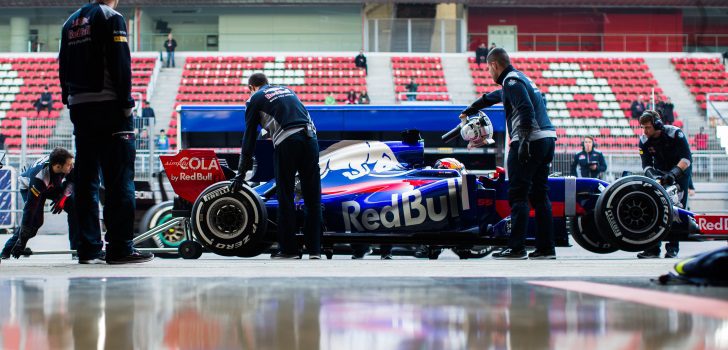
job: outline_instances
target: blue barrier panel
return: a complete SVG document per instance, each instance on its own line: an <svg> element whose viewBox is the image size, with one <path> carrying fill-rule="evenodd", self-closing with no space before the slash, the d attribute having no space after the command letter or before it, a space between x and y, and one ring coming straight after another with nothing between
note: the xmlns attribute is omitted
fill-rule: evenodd
<svg viewBox="0 0 728 350"><path fill-rule="evenodd" d="M457 117L466 106L447 105L443 106L394 106L348 105L324 106L317 105L307 107L316 126L319 131L393 131L397 132L407 129L417 129L421 131L434 131L443 132L448 131L456 125L458 121ZM182 132L243 132L245 106L235 106L187 105L180 107L180 127ZM495 132L505 132L505 114L502 106L496 106L485 109L493 124Z"/></svg>
<svg viewBox="0 0 728 350"><path fill-rule="evenodd" d="M14 209L13 192L12 193L13 187L14 173L8 166L3 169L0 169L0 190L3 190L0 193L0 227L9 228L14 225L14 217L15 213L9 211Z"/></svg>

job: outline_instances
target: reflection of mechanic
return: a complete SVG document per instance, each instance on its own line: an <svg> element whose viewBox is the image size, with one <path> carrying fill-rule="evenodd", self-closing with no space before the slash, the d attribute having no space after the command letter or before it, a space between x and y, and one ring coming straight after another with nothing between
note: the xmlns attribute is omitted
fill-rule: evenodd
<svg viewBox="0 0 728 350"><path fill-rule="evenodd" d="M607 165L604 157L602 153L595 150L596 144L593 137L587 135L582 142L583 149L575 155L571 167L571 175L579 177L602 178L603 174L607 170Z"/></svg>
<svg viewBox="0 0 728 350"><path fill-rule="evenodd" d="M646 110L640 118L640 122L644 134L640 136L639 145L639 150L645 175L652 178L659 178L662 185L667 186L674 184L679 185L682 196L680 203L683 209L687 207L689 185L691 181L692 163L691 151L685 134L677 127L663 124L658 113L653 110ZM665 258L672 258L677 257L680 242L676 239L672 239L666 246ZM637 255L640 258L659 258L660 250L660 244Z"/></svg>
<svg viewBox="0 0 728 350"><path fill-rule="evenodd" d="M274 147L274 166L278 204L277 231L279 251L270 257L276 259L295 259L300 257L300 252L295 243L296 215L294 201L294 191L297 172L305 205L305 218L304 231L308 253L311 259L320 259L321 211L321 191L319 165L319 151L315 127L306 109L294 92L286 87L269 85L267 77L261 73L255 73L249 77L248 84L252 94L247 104L245 120L245 129L238 172L231 185L231 191L237 192L243 184L246 172L252 168L258 125L262 126L271 136Z"/></svg>
<svg viewBox="0 0 728 350"><path fill-rule="evenodd" d="M66 211L68 215L69 241L71 249L76 249L76 242L78 231L77 222L71 197L73 192L73 175L70 175L73 169L74 159L73 154L62 148L55 148L50 155L38 160L29 168L21 174L18 180L20 193L25 202L21 224L15 231L13 235L6 243L1 254L3 259L9 258L11 254L17 258L21 255L29 239L35 236L39 228L43 225L44 219L43 207L46 199L52 200L52 214L58 214L62 211Z"/></svg>
<svg viewBox="0 0 728 350"><path fill-rule="evenodd" d="M511 208L511 231L508 248L494 254L495 259L526 259L524 242L529 220L529 200L536 213L536 251L528 255L535 259L555 259L551 203L548 197L548 176L554 153L556 133L546 112L546 108L541 93L532 81L522 73L511 66L509 56L503 48L493 48L486 58L489 71L496 84L502 85L502 89L485 94L462 113L460 117L465 118L483 108L502 102L505 110L507 126L511 137L510 150L507 161L507 169L510 183L508 195Z"/></svg>
<svg viewBox="0 0 728 350"><path fill-rule="evenodd" d="M78 254L80 263L104 263L98 209L99 169L102 173L106 192L104 210L106 247L105 262L111 264L139 263L153 259L153 254L137 252L132 246L135 203L134 174L135 148L131 112L134 102L131 96L131 62L125 18L113 9L118 4L118 0L95 0L84 6L70 16L63 26L59 56L59 75L62 91L62 101L69 107L71 120L73 124L77 154L75 199L77 211L84 214L79 217L79 239Z"/></svg>

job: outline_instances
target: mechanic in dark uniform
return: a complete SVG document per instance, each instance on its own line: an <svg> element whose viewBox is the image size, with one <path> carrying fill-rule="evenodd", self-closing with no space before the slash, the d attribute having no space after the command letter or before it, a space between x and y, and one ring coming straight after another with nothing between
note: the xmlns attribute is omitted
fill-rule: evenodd
<svg viewBox="0 0 728 350"><path fill-rule="evenodd" d="M68 106L74 127L76 150L76 179L75 196L79 225L78 257L80 263L104 263L115 264L137 263L153 260L153 254L140 252L132 248L135 201L134 175L135 147L131 109L135 105L131 95L131 62L125 18L113 9L118 5L118 0L95 0L73 13L63 25L59 58L59 75L62 91L62 101ZM102 248L98 208L99 168L102 172L105 188L104 218L107 229L105 237L107 243L105 255Z"/></svg>
<svg viewBox="0 0 728 350"><path fill-rule="evenodd" d="M692 167L692 156L687 138L681 129L671 125L664 125L658 112L651 110L646 110L639 119L643 132L639 140L639 151L645 175L652 178L658 178L663 186L678 184L683 194L679 205L687 209L688 193L691 181ZM675 239L668 242L665 247L666 251L665 258L676 258L679 251L679 241ZM661 242L657 245L638 254L638 258L659 258Z"/></svg>
<svg viewBox="0 0 728 350"><path fill-rule="evenodd" d="M507 170L510 182L508 195L511 208L511 233L507 248L492 255L497 259L527 259L524 242L529 220L530 202L536 212L536 250L527 256L533 259L555 259L552 210L551 203L548 197L548 177L554 154L556 135L555 129L547 115L546 107L540 91L530 79L511 65L507 52L501 48L494 48L489 53L486 60L490 74L497 84L502 85L502 89L485 94L461 113L460 118L464 118L492 105L502 102L505 110L507 127L511 139L507 162Z"/></svg>
<svg viewBox="0 0 728 350"><path fill-rule="evenodd" d="M67 212L68 216L69 240L71 249L76 249L78 232L78 227L72 198L73 190L73 174L74 156L64 148L56 148L47 156L42 157L20 175L18 181L18 186L21 196L25 202L21 224L6 243L0 255L4 259L8 259L11 255L17 258L21 256L29 239L35 236L39 228L44 224L44 204L47 199L52 200L52 214L60 214L62 210Z"/></svg>
<svg viewBox="0 0 728 350"><path fill-rule="evenodd" d="M296 216L294 199L295 177L298 172L305 209L304 235L310 259L320 259L320 242L322 217L321 206L321 190L319 164L319 150L315 127L307 110L295 93L285 86L270 85L266 76L260 72L249 76L248 86L252 94L246 106L245 127L238 172L231 185L231 191L236 192L243 186L246 172L252 168L256 143L257 129L259 125L269 133L274 146L274 166L278 204L277 233L279 251L270 256L274 259L299 259L301 254L295 238Z"/></svg>
<svg viewBox="0 0 728 350"><path fill-rule="evenodd" d="M571 175L578 177L598 178L601 179L607 168L607 165L603 154L595 149L596 145L594 138L590 136L585 136L582 142L583 149L575 155L571 167Z"/></svg>

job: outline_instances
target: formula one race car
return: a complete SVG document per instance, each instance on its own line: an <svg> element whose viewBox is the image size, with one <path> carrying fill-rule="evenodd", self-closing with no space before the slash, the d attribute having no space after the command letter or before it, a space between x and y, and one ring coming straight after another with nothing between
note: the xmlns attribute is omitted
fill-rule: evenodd
<svg viewBox="0 0 728 350"><path fill-rule="evenodd" d="M424 144L415 133L409 132L403 141L320 141L320 163L324 227L322 241L326 255L330 258L335 244L370 244L423 245L432 250L431 259L442 248L452 248L461 258L482 257L491 251L484 248L506 244L510 233L509 205L507 200L508 180L500 167L486 177L473 175L462 169L424 167ZM213 150L183 150L178 155L160 157L168 177L177 195L170 215L187 218L194 239L182 243L179 254L186 258L197 258L204 248L219 255L249 257L258 255L270 248L275 240L277 203L272 172L272 144L268 141L258 141L254 174L248 174L249 183L258 182L256 187L246 186L237 193L230 193L228 186L234 172L226 168ZM694 214L674 206L676 188L664 188L653 179L635 175L622 178L610 184L597 179L565 177L549 178L549 195L553 205L555 244L569 247L569 234L580 245L593 253L609 253L619 250L640 251L662 240L677 237L682 240L723 239L727 237L725 230L701 231ZM526 244L533 244L535 225L531 221ZM301 228L303 203L298 202ZM715 217L702 219L715 221Z"/></svg>

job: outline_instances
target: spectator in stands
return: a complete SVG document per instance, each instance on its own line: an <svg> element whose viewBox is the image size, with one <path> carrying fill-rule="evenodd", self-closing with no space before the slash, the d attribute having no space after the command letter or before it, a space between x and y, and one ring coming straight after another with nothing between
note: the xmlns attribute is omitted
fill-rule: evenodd
<svg viewBox="0 0 728 350"><path fill-rule="evenodd" d="M154 118L155 120L155 113L149 102L150 101L144 101L144 106L142 110L142 116L141 114L143 125L146 126L151 125L153 120Z"/></svg>
<svg viewBox="0 0 728 350"><path fill-rule="evenodd" d="M354 62L356 67L365 69L365 74L368 74L367 57L363 54L363 50L360 50L359 54L355 57Z"/></svg>
<svg viewBox="0 0 728 350"><path fill-rule="evenodd" d="M68 215L67 220L68 224L70 248L74 250L77 248L78 230L77 219L72 198L73 190L73 177L72 172L74 164L74 156L64 148L55 148L50 154L43 157L37 161L29 168L20 175L18 180L20 193L24 202L23 213L20 226L16 228L12 236L6 243L0 254L1 259L8 259L11 255L16 258L20 257L25 249L27 242L34 237L44 221L44 204L47 199L51 200L51 213L58 214L65 210Z"/></svg>
<svg viewBox="0 0 728 350"><path fill-rule="evenodd" d="M673 125L674 121L674 106L671 101L670 97L664 96L662 100L658 102L656 108L658 112L662 117L663 120L666 125Z"/></svg>
<svg viewBox="0 0 728 350"><path fill-rule="evenodd" d="M708 138L709 138L708 134L704 132L704 127L700 127L699 133L695 135L695 149L699 151L706 150L708 149Z"/></svg>
<svg viewBox="0 0 728 350"><path fill-rule="evenodd" d="M722 62L725 66L726 63L727 58L728 60L728 51L724 51L726 52L723 52L722 57Z"/></svg>
<svg viewBox="0 0 728 350"><path fill-rule="evenodd" d="M161 129L159 134L157 138L156 145L158 150L163 151L169 150L169 139L166 134L164 129Z"/></svg>
<svg viewBox="0 0 728 350"><path fill-rule="evenodd" d="M640 96L632 103L630 108L632 117L634 119L639 119L640 117L646 109L646 104L642 101L644 100L644 96Z"/></svg>
<svg viewBox="0 0 728 350"><path fill-rule="evenodd" d="M356 104L358 103L358 99L357 94L354 90L350 90L348 94L347 95L346 104Z"/></svg>
<svg viewBox="0 0 728 350"><path fill-rule="evenodd" d="M596 150L596 143L593 137L589 136L585 136L582 142L583 149L575 155L571 167L571 175L578 177L603 178L603 173L607 170L607 165L604 157L602 153Z"/></svg>
<svg viewBox="0 0 728 350"><path fill-rule="evenodd" d="M505 110L505 119L510 137L510 150L506 164L510 183L508 198L511 210L511 234L507 247L492 256L497 259L555 259L552 206L548 196L548 180L555 149L556 131L548 116L547 111L540 92L526 75L514 68L506 51L501 48L494 48L487 56L486 62L491 78L502 88L483 95L460 114L462 120L482 109L502 102ZM527 255L525 248L525 235L527 231L531 204L535 212L535 219L538 229L536 233L536 251Z"/></svg>
<svg viewBox="0 0 728 350"><path fill-rule="evenodd" d="M324 102L325 105L335 105L336 103L336 98L334 93L330 91L329 95L326 96Z"/></svg>
<svg viewBox="0 0 728 350"><path fill-rule="evenodd" d="M364 90L359 96L358 104L369 104L371 103L370 99L366 90Z"/></svg>
<svg viewBox="0 0 728 350"><path fill-rule="evenodd" d="M0 133L0 150L4 150L5 148L5 142L6 138L4 134ZM1 164L0 167L1 169Z"/></svg>
<svg viewBox="0 0 728 350"><path fill-rule="evenodd" d="M479 66L481 63L485 63L486 58L488 53L490 50L487 48L485 43L481 43L475 51L475 61Z"/></svg>
<svg viewBox="0 0 728 350"><path fill-rule="evenodd" d="M679 185L683 192L680 204L681 208L687 208L689 184L691 180L692 168L692 155L687 138L681 130L674 126L663 124L659 114L653 110L646 110L639 119L643 132L639 140L639 152L646 177L658 179L663 186L667 186L675 184ZM665 246L666 251L665 258L676 258L679 250L679 240L673 238ZM660 258L660 241L655 246L636 255L639 259Z"/></svg>
<svg viewBox="0 0 728 350"><path fill-rule="evenodd" d="M173 37L172 33L168 33L167 39L164 43L164 45L167 55L167 60L166 67L169 68L170 66L174 68L175 66L175 59L174 54L177 46L177 42L176 41Z"/></svg>
<svg viewBox="0 0 728 350"><path fill-rule="evenodd" d="M416 99L418 88L418 84L416 83L414 78L411 78L410 81L405 87L408 92L407 97L409 102L410 101L415 101Z"/></svg>
<svg viewBox="0 0 728 350"><path fill-rule="evenodd" d="M52 106L53 102L52 99L52 95L49 91L48 85L44 87L44 92L42 92L38 99L34 104L37 112L36 116L39 116L41 110L47 109L49 115L52 110Z"/></svg>
<svg viewBox="0 0 728 350"><path fill-rule="evenodd" d="M68 105L74 130L77 160L76 165L75 207L78 212L79 230L78 251L79 263L96 264L104 263L113 264L142 263L153 259L153 254L140 252L133 248L134 224L134 174L135 152L132 111L135 104L131 94L132 80L130 51L125 17L113 9L118 5L118 0L95 0L83 6L69 17L62 29L60 51L58 56L60 81L63 103ZM107 243L104 255L99 222L98 191L102 174L105 185L104 221L107 229L105 236Z"/></svg>

